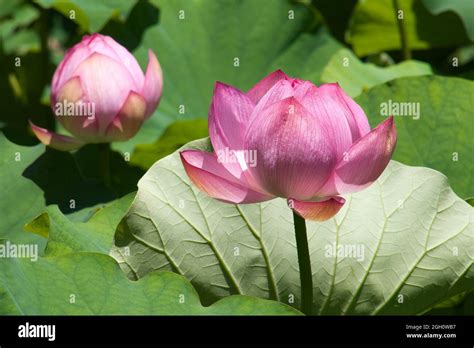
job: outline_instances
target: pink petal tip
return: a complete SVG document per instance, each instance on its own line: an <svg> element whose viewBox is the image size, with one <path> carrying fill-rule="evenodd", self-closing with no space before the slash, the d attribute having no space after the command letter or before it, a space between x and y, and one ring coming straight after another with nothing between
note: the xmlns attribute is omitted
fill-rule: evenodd
<svg viewBox="0 0 474 348"><path fill-rule="evenodd" d="M32 130L38 139L44 144L48 146L57 150L64 151L68 151L78 149L85 144L71 137L58 134L41 127L35 126L30 120L30 125Z"/></svg>
<svg viewBox="0 0 474 348"><path fill-rule="evenodd" d="M315 202L307 201L300 201L293 199L288 199L288 204L298 215L302 217L306 220L317 221L325 221L331 218L336 215L345 203L345 199L341 197L332 197L324 201Z"/></svg>

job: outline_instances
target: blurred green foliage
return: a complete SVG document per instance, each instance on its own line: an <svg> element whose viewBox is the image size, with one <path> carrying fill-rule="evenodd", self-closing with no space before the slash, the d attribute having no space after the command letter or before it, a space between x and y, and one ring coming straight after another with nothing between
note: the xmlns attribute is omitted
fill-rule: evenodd
<svg viewBox="0 0 474 348"><path fill-rule="evenodd" d="M375 87L356 99L366 113L373 128L391 113L389 103L402 105L403 102L407 107L420 107L418 116L400 115L394 114L395 122L397 129L397 146L394 153L393 158L406 164L433 168L447 175L451 187L462 198L474 196L474 161L472 161L472 152L474 148L474 124L472 120L472 112L474 105L474 82L452 77L430 76L401 78ZM389 114L381 115L381 105L386 105Z"/></svg>
<svg viewBox="0 0 474 348"><path fill-rule="evenodd" d="M193 120L180 120L173 123L168 127L157 141L151 144L140 144L136 146L130 163L146 170L152 166L158 160L172 153L177 149L180 148L189 142L195 139L204 138L208 135L208 127L207 120L203 119L197 119Z"/></svg>
<svg viewBox="0 0 474 348"><path fill-rule="evenodd" d="M134 0L125 1L107 0L98 1L94 0L71 0L67 1L61 0L37 0L36 3L45 8L54 9L78 24L81 29L85 32L97 32L101 30L108 21L112 19L123 20L138 1Z"/></svg>
<svg viewBox="0 0 474 348"><path fill-rule="evenodd" d="M358 2L353 14L348 34L348 39L357 55L364 56L383 51L391 51L401 49L400 35L397 24L397 19L403 19L407 34L408 42L411 49L423 50L444 47L452 47L468 43L469 39L459 16L453 13L444 13L437 16L431 14L420 0L399 0L399 7L401 12L397 14L393 6L393 0L368 0Z"/></svg>
<svg viewBox="0 0 474 348"><path fill-rule="evenodd" d="M365 62L391 66L401 61L401 46L392 0L344 0L335 5L333 1L319 0L230 1L224 4L218 1L151 0L146 1L110 0L103 1L83 0L39 0L35 1L13 0L0 2L0 37L1 101L5 107L0 117L0 126L10 140L20 144L31 145L36 142L28 128L27 120L31 119L40 125L52 129L56 126L48 106L50 80L55 68L64 55L65 50L80 40L83 34L99 31L110 36L134 52L144 70L147 63L147 50L151 48L158 56L165 74L165 90L160 107L136 136L128 142L114 144L114 149L131 153L136 145L155 142L169 124L179 119L206 118L213 84L217 79L245 90L271 70L281 68L289 74L312 80L317 83L339 79L344 80L344 69L339 69L338 62L340 58L355 59L350 48ZM425 62L427 68L392 68L382 70L370 65L366 70L354 60L359 76L348 75L350 94L354 95L388 79L427 72L473 77L472 24L470 6L442 0L432 2L428 1L398 0L405 20L411 50L415 59ZM186 106L184 115L177 112L181 105ZM239 68L233 67L234 58L239 58ZM459 66L453 66L452 58L458 58ZM382 61L376 57L391 57Z"/></svg>

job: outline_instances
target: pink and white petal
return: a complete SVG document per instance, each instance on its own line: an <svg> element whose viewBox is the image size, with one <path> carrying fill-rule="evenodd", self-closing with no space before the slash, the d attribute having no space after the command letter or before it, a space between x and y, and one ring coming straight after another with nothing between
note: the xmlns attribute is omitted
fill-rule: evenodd
<svg viewBox="0 0 474 348"><path fill-rule="evenodd" d="M191 150L187 150L180 153L181 159L186 172L191 181L202 191L211 197L224 202L237 204L246 203L255 203L265 201L273 198L273 196L252 190L245 186L244 182L240 182L221 165L213 154L200 151Z"/></svg>
<svg viewBox="0 0 474 348"><path fill-rule="evenodd" d="M66 51L65 56L57 68L53 76L51 87L51 104L55 104L57 99L56 96L58 91L66 81L70 80L73 75L75 71L82 61L86 60L93 52L85 45L80 43Z"/></svg>
<svg viewBox="0 0 474 348"><path fill-rule="evenodd" d="M347 161L343 160L336 166L334 174L334 180L337 191L343 194L359 191L373 183L382 173L390 161L396 145L397 137L396 129L394 124L393 117L389 117L373 130L353 144L348 153Z"/></svg>
<svg viewBox="0 0 474 348"><path fill-rule="evenodd" d="M101 35L101 39L106 43L109 49L102 51L97 52L105 54L108 53L111 57L115 58L125 66L129 71L131 75L135 82L135 87L138 91L143 86L144 82L144 74L134 56L124 47L118 43L112 38L109 36ZM110 50L112 50L113 54L110 54Z"/></svg>
<svg viewBox="0 0 474 348"><path fill-rule="evenodd" d="M281 197L293 197L300 200L310 200L326 181L337 162L333 145L327 138L327 130L324 124L310 114L294 97L290 97L273 104L266 108L250 122L246 136L245 148L250 151L255 151L257 159L255 167L250 168L260 186L273 195Z"/></svg>
<svg viewBox="0 0 474 348"><path fill-rule="evenodd" d="M268 75L260 81L253 87L247 92L247 95L256 105L262 97L273 87L275 83L283 79L290 79L282 70L278 69Z"/></svg>
<svg viewBox="0 0 474 348"><path fill-rule="evenodd" d="M57 96L58 99L57 102L61 102L65 101L75 103L79 101L83 98L84 94L82 87L81 80L79 76L75 76L70 79L65 83L62 86L58 91Z"/></svg>
<svg viewBox="0 0 474 348"><path fill-rule="evenodd" d="M335 196L340 194L337 190L335 183L335 177L334 168L333 171L329 176L325 183L318 191L315 195L314 197L328 197Z"/></svg>
<svg viewBox="0 0 474 348"><path fill-rule="evenodd" d="M352 138L351 130L345 117L341 112L341 108L339 104L335 102L333 98L327 95L328 89L327 87L311 87L307 89L305 94L299 97L302 103L312 114L319 122L323 123L328 130L328 133L330 140L335 146L337 161L340 161L353 143Z"/></svg>
<svg viewBox="0 0 474 348"><path fill-rule="evenodd" d="M135 92L131 91L124 104L119 112L107 129L106 136L110 141L124 141L129 139L137 133L141 126L145 118L146 106L146 101L141 95Z"/></svg>
<svg viewBox="0 0 474 348"><path fill-rule="evenodd" d="M34 125L30 120L30 125L32 130L38 139L44 144L48 146L57 150L64 151L68 151L77 149L84 145L84 143L72 137L67 136L58 134L41 127Z"/></svg>
<svg viewBox="0 0 474 348"><path fill-rule="evenodd" d="M233 182L237 184L241 184L241 181L238 176L235 176L224 167L217 156L213 153L206 152L197 150L185 150L180 152L181 157L185 159L187 163L213 173L215 173L219 176L229 181Z"/></svg>
<svg viewBox="0 0 474 348"><path fill-rule="evenodd" d="M123 65L105 55L95 52L79 65L74 75L81 76L82 89L84 93L83 101L87 102L94 103L95 107L96 118L98 123L98 130L100 134L104 135L109 124L117 114L128 96L132 82L132 78L128 70L123 67ZM134 91L138 93L141 91Z"/></svg>
<svg viewBox="0 0 474 348"><path fill-rule="evenodd" d="M325 221L335 216L339 211L345 203L345 199L341 197L332 197L326 200L317 202L305 201L301 201L293 199L292 198L288 199L288 205L300 216L306 220L317 221Z"/></svg>
<svg viewBox="0 0 474 348"><path fill-rule="evenodd" d="M295 90L291 80L287 79L281 79L274 84L266 94L262 97L253 110L251 114L250 119L251 120L261 114L264 109L273 104L287 98L294 96Z"/></svg>
<svg viewBox="0 0 474 348"><path fill-rule="evenodd" d="M56 91L61 85L71 78L78 66L94 52L105 55L119 63L123 64L125 68L129 70L131 76L134 82L135 89L138 91L143 87L144 75L134 56L125 48L112 39L111 37L95 33L91 35L87 35L83 37L82 41L67 51L64 58L58 67L53 77L52 86L52 92L53 100Z"/></svg>
<svg viewBox="0 0 474 348"><path fill-rule="evenodd" d="M371 128L366 115L362 108L349 96L345 92L338 84L338 94L343 101L345 102L345 106L349 109L348 115L352 115L355 121L360 137L366 136L365 135L370 132Z"/></svg>
<svg viewBox="0 0 474 348"><path fill-rule="evenodd" d="M339 111L338 115L344 115L350 128L352 136L352 142L354 142L365 135L370 131L370 126L367 117L361 107L345 93L343 89L336 83L320 85L319 90L321 97L332 100L333 104L339 106Z"/></svg>
<svg viewBox="0 0 474 348"><path fill-rule="evenodd" d="M315 86L312 82L308 81L302 81L302 83L298 84L294 91L294 96L301 102L303 98L304 98L309 91L315 91L317 90L317 86Z"/></svg>
<svg viewBox="0 0 474 348"><path fill-rule="evenodd" d="M209 134L214 150L218 153L225 151L239 151L244 150L244 137L249 120L249 117L254 107L254 103L241 91L231 86L218 82L216 82L209 114Z"/></svg>
<svg viewBox="0 0 474 348"><path fill-rule="evenodd" d="M143 87L141 93L144 97L147 103L146 118L150 117L153 113L158 105L161 97L163 86L163 75L161 67L159 62L152 50L149 50L148 53L149 62L147 67Z"/></svg>
<svg viewBox="0 0 474 348"><path fill-rule="evenodd" d="M79 139L89 142L88 140L94 140L98 135L98 124L95 115L91 116L85 115L76 115L64 114L67 110L70 102L74 104L83 102L84 95L80 77L76 76L68 80L59 90L56 98L57 100L55 104L52 104L52 109L59 123L61 123L65 129ZM89 108L91 104L86 104L85 107ZM59 112L61 110L63 114Z"/></svg>

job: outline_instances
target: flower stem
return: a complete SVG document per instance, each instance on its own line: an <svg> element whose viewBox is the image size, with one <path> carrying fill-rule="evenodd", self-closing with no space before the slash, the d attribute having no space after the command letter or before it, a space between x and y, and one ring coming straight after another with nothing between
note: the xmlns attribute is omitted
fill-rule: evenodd
<svg viewBox="0 0 474 348"><path fill-rule="evenodd" d="M295 212L293 210L293 215L297 250L300 273L301 293L301 311L307 315L311 315L312 311L313 295L312 273L311 268L311 264L308 243L305 220Z"/></svg>
<svg viewBox="0 0 474 348"><path fill-rule="evenodd" d="M408 42L408 37L405 25L405 15L402 11L404 17L400 18L399 17L399 13L401 10L400 5L398 0L392 0L398 27L401 43L402 48L403 60L407 60L411 59L411 53Z"/></svg>
<svg viewBox="0 0 474 348"><path fill-rule="evenodd" d="M100 161L102 177L106 186L106 187L110 188L111 186L110 162L110 144L108 143L101 143L99 145L100 157Z"/></svg>

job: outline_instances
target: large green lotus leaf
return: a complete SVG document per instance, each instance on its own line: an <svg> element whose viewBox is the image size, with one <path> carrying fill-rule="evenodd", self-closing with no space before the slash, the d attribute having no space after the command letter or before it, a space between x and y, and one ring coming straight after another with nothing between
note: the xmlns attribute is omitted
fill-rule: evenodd
<svg viewBox="0 0 474 348"><path fill-rule="evenodd" d="M428 75L432 73L430 65L426 63L415 61L407 61L388 67L382 68L370 63L362 63L349 49L340 49L331 59L323 71L321 78L322 82L336 82L352 97L356 97L363 91L365 91L376 85L401 77L407 76Z"/></svg>
<svg viewBox="0 0 474 348"><path fill-rule="evenodd" d="M394 159L410 165L426 166L438 170L448 176L449 182L455 192L462 197L466 198L474 196L474 163L473 159L474 143L474 126L472 113L474 108L474 82L457 78L433 76L401 78L374 88L358 97L357 101L365 111L373 128L383 120L381 112L386 110L390 115L396 112L395 106L398 105L400 111L404 106L406 116L394 116L398 134L398 141ZM419 118L413 112L418 105L420 113ZM397 104L399 103L418 103L416 104ZM412 105L411 112L407 107Z"/></svg>
<svg viewBox="0 0 474 348"><path fill-rule="evenodd" d="M180 0L168 0L164 1L152 1L160 10L160 23L145 30L140 46L134 53L143 68L148 63L148 49L152 49L156 54L162 66L164 77L163 95L156 112L144 125L136 136L128 142L114 144L114 148L130 152L136 144L153 143L168 124L178 119L207 118L208 111L215 82L219 81L229 84L246 91L267 74L279 68L283 69L287 74L319 82L322 70L330 57L342 46L323 29L307 33L314 25L314 14L307 6L289 1L245 0L216 1L212 0L193 1Z"/></svg>
<svg viewBox="0 0 474 348"><path fill-rule="evenodd" d="M357 55L362 56L388 50L400 50L401 44L397 20L392 0L368 0L359 1L354 10L347 37ZM407 34L407 40L410 48L421 50L440 47L454 47L469 42L466 32L459 18L453 13L448 12L435 16L426 9L421 1L413 0L399 0L400 8L403 12L404 22Z"/></svg>
<svg viewBox="0 0 474 348"><path fill-rule="evenodd" d="M453 0L449 1L445 0L422 0L423 4L429 11L435 15L439 15L440 14L448 11L452 11L460 17L471 40L474 41L474 1L458 0Z"/></svg>
<svg viewBox="0 0 474 348"><path fill-rule="evenodd" d="M277 302L241 296L235 296L224 299L208 307L203 307L196 292L192 286L184 277L168 272L155 272L136 282L128 280L113 259L106 255L91 253L74 253L50 258L40 258L36 263L24 258L14 258L0 259L0 315L18 314L27 315L189 315L193 314L204 315L294 315L299 313L291 307Z"/></svg>
<svg viewBox="0 0 474 348"><path fill-rule="evenodd" d="M48 207L45 212L26 225L26 229L31 232L49 238L45 250L45 256L55 256L75 252L95 252L108 254L113 243L113 236L116 228L130 204L135 194L131 193L102 208L84 209L94 214L85 221L78 220L77 212L74 220L63 214L56 205ZM84 219L84 213L80 216Z"/></svg>
<svg viewBox="0 0 474 348"><path fill-rule="evenodd" d="M7 238L19 243L39 243L44 244L44 239L24 232L23 225L40 213L45 207L41 189L33 182L23 176L23 172L36 158L42 154L45 146L39 145L32 147L20 146L10 142L4 135L0 133L0 179L2 186L0 197L0 209L1 213L0 226L0 238Z"/></svg>
<svg viewBox="0 0 474 348"><path fill-rule="evenodd" d="M90 32L97 32L112 18L122 18L127 15L136 3L136 0L103 0L99 1L91 0L35 0L39 5L45 8L53 8L78 24L82 30Z"/></svg>
<svg viewBox="0 0 474 348"><path fill-rule="evenodd" d="M97 155L97 148L93 145L87 146L73 154L56 151L40 145L28 147L15 144L9 141L4 135L0 133L0 181L3 186L0 196L0 209L2 213L0 221L0 238L8 239L15 243L39 243L42 251L46 239L39 237L45 233L32 234L24 232L24 225L43 213L48 205L56 205L65 214L75 214L86 208L96 207L112 201L128 193L136 190L136 183L143 172L127 165L122 156L117 153L111 153L111 164L113 189L106 187L99 176L100 159ZM60 213L57 208L50 208L52 212Z"/></svg>
<svg viewBox="0 0 474 348"><path fill-rule="evenodd" d="M445 176L429 168L412 167L393 161L381 177L366 190L346 197L347 202L335 218L322 223L308 222L308 235L312 264L314 288L314 312L318 314L419 314L444 299L474 287L472 260L474 253L472 242L474 231L474 209L452 192ZM154 270L169 270L182 274L192 281L205 304L232 294L242 294L278 300L299 307L299 275L291 211L282 198L259 204L239 205L225 204L204 195L190 182L182 167L178 151L155 164L138 183L139 190L127 214L119 225L115 238L116 249L112 253L130 278L139 278ZM210 142L205 139L190 143L186 148L210 150Z"/></svg>

